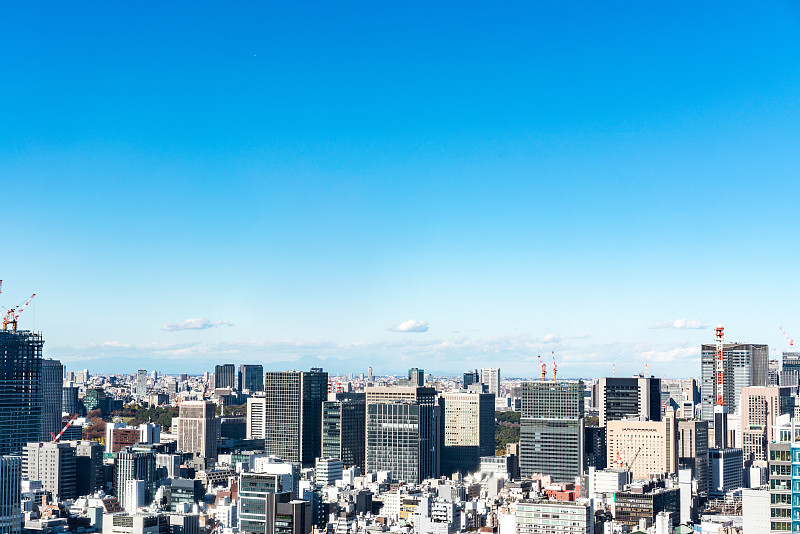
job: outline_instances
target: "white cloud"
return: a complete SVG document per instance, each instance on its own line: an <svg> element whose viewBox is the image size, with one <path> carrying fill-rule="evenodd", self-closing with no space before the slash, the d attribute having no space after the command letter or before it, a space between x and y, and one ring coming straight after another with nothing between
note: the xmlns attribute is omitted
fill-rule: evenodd
<svg viewBox="0 0 800 534"><path fill-rule="evenodd" d="M640 355L642 359L652 362L663 363L675 362L691 360L695 357L699 358L699 352L697 348L687 347L682 347L665 350L651 350L642 352Z"/></svg>
<svg viewBox="0 0 800 534"><path fill-rule="evenodd" d="M122 348L130 348L133 346L132 345L118 341L107 341L100 344L101 347Z"/></svg>
<svg viewBox="0 0 800 534"><path fill-rule="evenodd" d="M542 342L545 343L556 343L562 340L554 334L551 333L544 336L543 335Z"/></svg>
<svg viewBox="0 0 800 534"><path fill-rule="evenodd" d="M429 329L429 325L427 321L416 319L411 319L389 328L390 331L399 332L427 332Z"/></svg>
<svg viewBox="0 0 800 534"><path fill-rule="evenodd" d="M697 319L686 319L682 318L671 321L658 323L651 326L652 329L704 329L709 327L704 321Z"/></svg>
<svg viewBox="0 0 800 534"><path fill-rule="evenodd" d="M197 330L202 330L220 326L234 326L230 321L211 321L208 319L196 318L194 319L188 319L179 323L165 323L162 327L163 330L168 331Z"/></svg>

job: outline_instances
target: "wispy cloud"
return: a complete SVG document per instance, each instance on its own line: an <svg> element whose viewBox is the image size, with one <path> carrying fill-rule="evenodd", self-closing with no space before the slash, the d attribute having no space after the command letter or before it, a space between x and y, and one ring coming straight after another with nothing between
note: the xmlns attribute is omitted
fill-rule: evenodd
<svg viewBox="0 0 800 534"><path fill-rule="evenodd" d="M677 362L691 360L698 356L699 359L699 352L698 348L686 347L678 347L676 348L661 350L651 350L642 352L640 355L642 359L652 362L663 363Z"/></svg>
<svg viewBox="0 0 800 534"><path fill-rule="evenodd" d="M415 333L427 332L429 329L429 325L427 321L416 319L411 319L391 327L390 326L389 330L395 332L417 332Z"/></svg>
<svg viewBox="0 0 800 534"><path fill-rule="evenodd" d="M545 343L556 343L561 341L561 338L560 338L554 334L551 333L546 335L542 337L542 342Z"/></svg>
<svg viewBox="0 0 800 534"><path fill-rule="evenodd" d="M163 330L168 331L197 330L202 330L222 326L234 326L230 321L212 321L208 319L198 318L193 319L188 319L179 323L165 323L162 327Z"/></svg>
<svg viewBox="0 0 800 534"><path fill-rule="evenodd" d="M652 329L676 329L680 330L685 329L704 329L709 327L704 321L697 319L682 319L676 319L672 321L658 323L651 326Z"/></svg>
<svg viewBox="0 0 800 534"><path fill-rule="evenodd" d="M133 346L132 345L118 341L107 341L100 344L101 347L118 348L130 348Z"/></svg>

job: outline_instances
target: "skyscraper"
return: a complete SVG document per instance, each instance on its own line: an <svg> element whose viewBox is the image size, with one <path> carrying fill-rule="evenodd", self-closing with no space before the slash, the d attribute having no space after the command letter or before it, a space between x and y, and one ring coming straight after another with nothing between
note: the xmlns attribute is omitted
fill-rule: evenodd
<svg viewBox="0 0 800 534"><path fill-rule="evenodd" d="M339 393L330 395L328 401L323 402L322 425L322 456L328 458L334 458L342 461L346 467L354 466L365 467L365 443L366 401L364 393Z"/></svg>
<svg viewBox="0 0 800 534"><path fill-rule="evenodd" d="M794 401L793 388L783 387L750 386L742 389L741 394L741 417L742 445L745 460L767 461L768 443L778 439L777 419L779 415L792 414L794 410Z"/></svg>
<svg viewBox="0 0 800 534"><path fill-rule="evenodd" d="M137 369L136 381L134 387L135 391L133 393L134 396L142 397L147 395L147 369Z"/></svg>
<svg viewBox="0 0 800 534"><path fill-rule="evenodd" d="M632 378L618 377L600 378L598 384L599 426L605 426L607 421L620 420L630 417L638 417L645 420L656 421L661 421L661 379L653 377L644 377L640 375Z"/></svg>
<svg viewBox="0 0 800 534"><path fill-rule="evenodd" d="M114 473L113 484L115 493L120 503L124 503L126 495L126 482L130 480L141 480L145 482L145 503L151 502L155 493L155 451L149 448L128 447L117 452L114 462Z"/></svg>
<svg viewBox="0 0 800 534"><path fill-rule="evenodd" d="M236 389L236 369L234 364L224 364L222 365L216 365L214 373L214 385L215 389L220 388L225 388L233 390Z"/></svg>
<svg viewBox="0 0 800 534"><path fill-rule="evenodd" d="M494 394L448 392L442 394L440 403L443 407L444 419L444 438L441 456L442 473L447 476L458 471L464 474L478 471L480 464L480 456L494 456L495 444L495 398Z"/></svg>
<svg viewBox="0 0 800 534"><path fill-rule="evenodd" d="M488 387L488 393L492 393L496 396L500 396L500 368L481 368L481 382Z"/></svg>
<svg viewBox="0 0 800 534"><path fill-rule="evenodd" d="M217 455L217 440L219 420L216 416L216 405L210 401L185 401L180 404L179 416L177 420L178 450L185 452L192 452L197 453L206 458L216 459Z"/></svg>
<svg viewBox="0 0 800 534"><path fill-rule="evenodd" d="M313 466L316 458L321 455L322 403L327 397L328 375L319 368L313 368L308 372L289 371L281 372L269 372L265 374L263 402L253 406L253 411L257 408L261 410L258 416L262 421L266 452L291 462L300 462L305 466Z"/></svg>
<svg viewBox="0 0 800 534"><path fill-rule="evenodd" d="M520 442L520 473L523 477L538 474L551 475L556 482L571 482L584 471L584 385L582 381L570 382L542 381L523 383L522 390L521 437Z"/></svg>
<svg viewBox="0 0 800 534"><path fill-rule="evenodd" d="M723 387L723 398L728 413L737 413L742 387L766 385L768 378L768 346L759 344L724 343L723 348L724 382ZM701 349L701 382L702 420L713 421L715 400L714 385L715 381L714 366L716 348L715 344L702 344Z"/></svg>
<svg viewBox="0 0 800 534"><path fill-rule="evenodd" d="M63 386L62 391L62 400L61 411L71 414L75 414L79 413L79 387L73 386L71 384Z"/></svg>
<svg viewBox="0 0 800 534"><path fill-rule="evenodd" d="M42 401L41 379L42 367L41 358L43 341L41 335L28 331L0 331L0 437L0 455L11 454L20 454L24 446L29 442L35 442L39 440L41 433Z"/></svg>
<svg viewBox="0 0 800 534"><path fill-rule="evenodd" d="M290 484L283 475L267 473L243 473L240 477L238 486L240 503L240 531L244 534L307 534L311 532L311 502L293 499L295 495Z"/></svg>
<svg viewBox="0 0 800 534"><path fill-rule="evenodd" d="M628 469L633 475L634 479L648 479L651 475L678 474L678 447L677 428L674 412L669 410L663 421L647 421L629 420L609 421L606 426L607 432L607 466Z"/></svg>
<svg viewBox="0 0 800 534"><path fill-rule="evenodd" d="M21 458L17 456L0 456L0 534L20 534L22 525L21 498L21 489L22 465Z"/></svg>
<svg viewBox="0 0 800 534"><path fill-rule="evenodd" d="M480 377L477 369L463 373L463 386L465 390L471 385L480 382Z"/></svg>
<svg viewBox="0 0 800 534"><path fill-rule="evenodd" d="M705 421L692 420L688 421L678 421L678 457L679 467L691 469L693 478L697 479L697 493L703 495L707 494L709 486L709 436L708 432L709 422Z"/></svg>
<svg viewBox="0 0 800 534"><path fill-rule="evenodd" d="M239 384L239 389L242 391L247 390L252 393L264 390L264 373L262 365L257 365L250 364L246 365L240 365L238 374Z"/></svg>
<svg viewBox="0 0 800 534"><path fill-rule="evenodd" d="M76 497L76 450L69 442L47 442L32 442L25 445L22 468L23 477L33 480L40 480L44 489L51 492L56 499L71 499Z"/></svg>
<svg viewBox="0 0 800 534"><path fill-rule="evenodd" d="M421 404L405 400L373 403L367 405L367 433L366 469L369 474L379 471L391 471L395 479L417 484L426 478L435 478L439 476L440 464L441 406L431 404Z"/></svg>
<svg viewBox="0 0 800 534"><path fill-rule="evenodd" d="M49 441L51 438L51 434L57 434L62 428L63 372L63 367L59 360L43 359L42 364L41 386L42 392L42 412L40 441Z"/></svg>

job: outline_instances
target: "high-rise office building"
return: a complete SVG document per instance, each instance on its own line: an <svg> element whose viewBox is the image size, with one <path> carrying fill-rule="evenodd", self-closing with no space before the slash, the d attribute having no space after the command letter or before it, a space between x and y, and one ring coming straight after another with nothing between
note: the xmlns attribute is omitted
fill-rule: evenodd
<svg viewBox="0 0 800 534"><path fill-rule="evenodd" d="M740 448L726 448L724 449L710 449L709 454L709 469L710 473L709 482L709 497L714 498L724 498L728 492L743 487L744 470L743 467L743 450Z"/></svg>
<svg viewBox="0 0 800 534"><path fill-rule="evenodd" d="M607 421L620 420L631 417L637 417L643 420L661 421L661 379L653 377L643 377L642 375L628 378L624 377L608 377L600 378L598 384L599 426L605 426Z"/></svg>
<svg viewBox="0 0 800 534"><path fill-rule="evenodd" d="M723 387L723 399L728 413L738 413L741 389L749 386L766 385L768 378L768 346L759 344L724 343L723 348L724 382ZM701 403L702 420L713 421L715 400L714 386L715 382L714 367L716 348L715 344L702 344L701 349Z"/></svg>
<svg viewBox="0 0 800 534"><path fill-rule="evenodd" d="M769 455L768 465L770 494L770 533L800 532L800 515L794 511L799 507L795 503L800 502L800 484L792 484L796 478L792 472L800 470L800 445L787 442L773 442L768 445Z"/></svg>
<svg viewBox="0 0 800 534"><path fill-rule="evenodd" d="M43 489L51 492L57 500L76 498L76 450L69 442L30 442L24 447L22 469L24 477L33 480L41 480Z"/></svg>
<svg viewBox="0 0 800 534"><path fill-rule="evenodd" d="M312 526L311 502L295 499L295 493L292 489L291 482L287 483L285 476L268 473L244 473L240 476L238 485L240 530L243 534L310 534Z"/></svg>
<svg viewBox="0 0 800 534"><path fill-rule="evenodd" d="M593 467L597 470L601 470L607 468L607 453L606 428L599 426L585 426L584 431L584 448L586 456L586 467Z"/></svg>
<svg viewBox="0 0 800 534"><path fill-rule="evenodd" d="M452 392L446 392L440 398L440 403L443 407L444 421L444 438L441 455L441 468L444 475L460 472L464 474L479 470L481 456L494 456L495 440L495 396L491 394Z"/></svg>
<svg viewBox="0 0 800 534"><path fill-rule="evenodd" d="M741 389L741 417L742 445L745 460L767 461L768 443L778 439L777 418L781 415L794 413L794 393L792 387L764 386L752 386Z"/></svg>
<svg viewBox="0 0 800 534"><path fill-rule="evenodd" d="M30 331L4 331L0 332L0 437L0 455L19 454L27 443L39 441L41 433L42 401L41 381L43 341L41 335Z"/></svg>
<svg viewBox="0 0 800 534"><path fill-rule="evenodd" d="M423 387L425 385L425 381L424 370L417 368L412 368L409 370L409 374L408 378L411 386Z"/></svg>
<svg viewBox="0 0 800 534"><path fill-rule="evenodd" d="M68 385L64 385L62 389L62 400L61 411L70 414L75 414L79 413L79 387L71 385L69 382Z"/></svg>
<svg viewBox="0 0 800 534"><path fill-rule="evenodd" d="M780 362L777 360L770 359L768 363L768 379L766 385L771 386L775 386L779 385Z"/></svg>
<svg viewBox="0 0 800 534"><path fill-rule="evenodd" d="M692 477L697 480L697 494L706 495L709 487L709 422L696 420L680 420L678 424L678 461L680 469L691 469Z"/></svg>
<svg viewBox="0 0 800 534"><path fill-rule="evenodd" d="M214 373L214 388L217 389L222 388L234 390L236 389L236 377L237 379L236 369L234 364L225 364L221 365L216 365Z"/></svg>
<svg viewBox="0 0 800 534"><path fill-rule="evenodd" d="M155 496L155 450L151 447L133 447L124 448L117 453L114 462L114 468L113 485L115 493L120 503L126 503L126 482L130 480L141 480L145 482L145 503L150 503Z"/></svg>
<svg viewBox="0 0 800 534"><path fill-rule="evenodd" d="M575 478L582 475L584 470L584 385L582 381L572 382L540 381L523 383L522 398L520 452L520 473L522 477L537 474L551 475L556 482L573 482Z"/></svg>
<svg viewBox="0 0 800 534"><path fill-rule="evenodd" d="M22 462L20 456L0 456L0 534L20 534L22 529L21 490Z"/></svg>
<svg viewBox="0 0 800 534"><path fill-rule="evenodd" d="M464 389L468 389L470 385L475 384L480 382L480 376L477 369L463 373L463 385Z"/></svg>
<svg viewBox="0 0 800 534"><path fill-rule="evenodd" d="M103 447L100 442L83 440L70 443L76 450L76 495L81 496L93 494L97 488L101 486L103 482L102 472L103 468Z"/></svg>
<svg viewBox="0 0 800 534"><path fill-rule="evenodd" d="M628 469L635 479L648 479L651 475L678 474L677 426L673 411L668 411L663 421L642 421L630 420L608 421L606 425L607 433L607 466Z"/></svg>
<svg viewBox="0 0 800 534"><path fill-rule="evenodd" d="M312 466L316 458L321 455L322 414L322 403L327 399L328 381L328 374L319 368L313 368L308 372L289 371L281 372L269 372L265 374L263 403L258 405L265 443L265 450L268 454L275 455L286 461L299 462L306 466Z"/></svg>
<svg viewBox="0 0 800 534"><path fill-rule="evenodd" d="M401 386L388 387L386 386L375 386L365 388L367 405L380 402L408 401L420 404L434 404L436 401L437 392L435 388L429 387Z"/></svg>
<svg viewBox="0 0 800 534"><path fill-rule="evenodd" d="M63 371L63 367L59 360L47 359L42 359L42 366L41 382L42 396L42 412L40 441L48 441L52 438L51 434L57 434L62 429Z"/></svg>
<svg viewBox="0 0 800 534"><path fill-rule="evenodd" d="M500 396L500 368L481 368L481 382L486 385L488 389L488 393L493 393L496 397Z"/></svg>
<svg viewBox="0 0 800 534"><path fill-rule="evenodd" d="M147 395L147 369L137 369L136 380L134 386L133 396L142 397Z"/></svg>
<svg viewBox="0 0 800 534"><path fill-rule="evenodd" d="M794 351L786 351L782 353L782 371L796 371L800 374L800 352Z"/></svg>
<svg viewBox="0 0 800 534"><path fill-rule="evenodd" d="M216 459L217 455L217 441L219 420L216 416L216 405L210 401L185 401L180 404L179 416L177 420L177 446L180 451L197 453L206 458Z"/></svg>
<svg viewBox="0 0 800 534"><path fill-rule="evenodd" d="M329 395L329 399L323 403L322 424L322 457L340 459L346 467L354 466L365 467L365 435L366 413L366 395L362 393L338 393Z"/></svg>
<svg viewBox="0 0 800 534"><path fill-rule="evenodd" d="M240 390L242 391L246 390L252 393L264 390L264 373L262 365L246 364L248 365L240 365L238 374L239 386Z"/></svg>
<svg viewBox="0 0 800 534"><path fill-rule="evenodd" d="M418 483L427 478L439 477L440 467L441 407L433 404L421 404L405 400L371 403L367 403L366 450L366 472L390 471L395 479L411 483Z"/></svg>

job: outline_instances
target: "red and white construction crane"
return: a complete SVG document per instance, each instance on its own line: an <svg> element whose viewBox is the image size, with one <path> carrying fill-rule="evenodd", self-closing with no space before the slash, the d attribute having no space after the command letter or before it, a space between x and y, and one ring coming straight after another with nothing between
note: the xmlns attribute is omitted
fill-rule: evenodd
<svg viewBox="0 0 800 534"><path fill-rule="evenodd" d="M62 430L57 434L51 433L51 442L56 442L60 439L63 434L71 425L77 418L79 414L75 413L72 417L66 424Z"/></svg>
<svg viewBox="0 0 800 534"><path fill-rule="evenodd" d="M542 360L541 355L537 355L541 368L541 375L543 383L546 379L546 376L547 372L546 365Z"/></svg>
<svg viewBox="0 0 800 534"><path fill-rule="evenodd" d="M18 307L18 311L16 306L7 311L3 320L3 331L7 330L9 324L12 324L13 331L17 331L17 324L19 316L35 296L35 293L29 297L25 303Z"/></svg>
<svg viewBox="0 0 800 534"><path fill-rule="evenodd" d="M780 330L784 336L787 340L790 348L793 347L793 339L790 337L786 331L783 326L779 326Z"/></svg>
<svg viewBox="0 0 800 534"><path fill-rule="evenodd" d="M720 325L716 326L716 344L715 367L715 395L716 399L715 404L717 406L724 406L724 364L723 353L724 331L724 327Z"/></svg>

